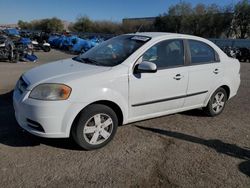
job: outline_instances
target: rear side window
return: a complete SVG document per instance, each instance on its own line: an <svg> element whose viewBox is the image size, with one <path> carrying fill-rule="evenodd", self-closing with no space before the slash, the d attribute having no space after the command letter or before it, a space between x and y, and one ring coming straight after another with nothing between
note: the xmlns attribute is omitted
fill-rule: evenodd
<svg viewBox="0 0 250 188"><path fill-rule="evenodd" d="M205 43L203 42L193 40L189 40L189 44L191 56L191 62L192 64L196 64L209 63L216 62L216 58L214 49Z"/></svg>

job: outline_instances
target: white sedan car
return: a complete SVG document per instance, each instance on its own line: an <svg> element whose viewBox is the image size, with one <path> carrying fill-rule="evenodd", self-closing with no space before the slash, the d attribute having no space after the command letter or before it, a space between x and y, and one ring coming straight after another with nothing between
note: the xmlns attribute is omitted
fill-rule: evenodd
<svg viewBox="0 0 250 188"><path fill-rule="evenodd" d="M55 138L71 137L83 148L89 150L102 147L112 140L119 125L202 107L208 115L213 116L219 115L223 110L227 100L235 96L240 84L240 65L238 61L229 57L213 43L205 39L193 36L169 33L135 33L118 36L104 42L85 53L71 59L62 60L37 67L23 74L17 83L13 97L16 119L22 128L37 136Z"/></svg>

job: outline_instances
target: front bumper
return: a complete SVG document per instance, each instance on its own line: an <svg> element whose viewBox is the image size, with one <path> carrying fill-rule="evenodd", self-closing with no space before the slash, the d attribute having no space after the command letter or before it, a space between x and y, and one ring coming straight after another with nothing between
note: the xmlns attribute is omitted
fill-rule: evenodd
<svg viewBox="0 0 250 188"><path fill-rule="evenodd" d="M28 98L30 91L26 91L22 93L16 88L13 95L13 104L15 111L15 116L18 123L22 128L33 134L37 136L51 138L64 138L69 137L70 128L74 119L81 108L79 105L74 105L68 101L42 101ZM42 128L37 129L35 126L40 125ZM32 122L36 122L33 125Z"/></svg>

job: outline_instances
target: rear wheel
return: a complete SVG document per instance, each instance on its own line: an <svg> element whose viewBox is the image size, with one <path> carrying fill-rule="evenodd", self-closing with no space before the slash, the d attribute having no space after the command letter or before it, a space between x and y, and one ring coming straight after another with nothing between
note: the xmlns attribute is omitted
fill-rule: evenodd
<svg viewBox="0 0 250 188"><path fill-rule="evenodd" d="M116 114L112 109L107 106L99 104L93 104L82 111L78 120L72 129L72 134L73 138L78 145L83 148L87 150L97 149L102 147L109 143L113 138L116 132L118 125L118 119Z"/></svg>
<svg viewBox="0 0 250 188"><path fill-rule="evenodd" d="M224 88L220 88L216 90L211 97L206 107L202 109L210 116L216 116L220 114L224 109L227 99L227 93Z"/></svg>
<svg viewBox="0 0 250 188"><path fill-rule="evenodd" d="M11 61L13 63L18 63L19 59L19 53L17 51L13 53L13 57Z"/></svg>
<svg viewBox="0 0 250 188"><path fill-rule="evenodd" d="M43 49L44 52L49 52L51 49L51 47L49 46L44 46Z"/></svg>

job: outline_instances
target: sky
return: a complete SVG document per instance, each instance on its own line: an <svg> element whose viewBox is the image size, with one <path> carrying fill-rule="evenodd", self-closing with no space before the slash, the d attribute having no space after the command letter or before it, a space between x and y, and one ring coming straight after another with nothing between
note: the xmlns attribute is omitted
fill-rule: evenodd
<svg viewBox="0 0 250 188"><path fill-rule="evenodd" d="M18 20L29 21L36 19L41 19L46 18L57 17L63 20L70 21L75 21L76 18L80 16L85 16L85 15L94 20L109 20L119 22L121 22L123 18L142 17L150 17L157 16L167 11L170 6L180 2L182 0L0 0L0 24L10 24L17 23ZM193 4L191 5L195 5L198 3L210 4L215 3L221 6L227 5L231 3L235 4L240 0L184 0Z"/></svg>

